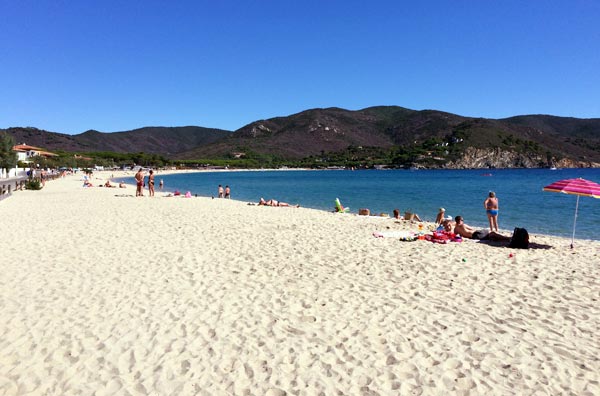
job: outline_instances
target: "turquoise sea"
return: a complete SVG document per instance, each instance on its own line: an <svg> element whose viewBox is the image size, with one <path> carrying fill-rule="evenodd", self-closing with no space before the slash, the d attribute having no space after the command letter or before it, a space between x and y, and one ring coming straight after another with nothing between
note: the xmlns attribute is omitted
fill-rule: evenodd
<svg viewBox="0 0 600 396"><path fill-rule="evenodd" d="M541 191L544 186L559 180L579 177L600 183L600 169L513 169L495 170L398 170L254 171L234 171L204 172L161 176L159 172L156 177L156 186L162 177L165 184L165 191L189 191L200 196L217 196L217 188L219 184L231 186L232 199L256 203L262 196L267 200L272 198L304 207L332 211L336 197L355 214L359 208L366 208L377 214L382 212L392 214L393 209L397 208L402 212L412 210L425 220L434 220L439 207L445 207L447 216L463 215L467 224L480 227L488 227L483 201L490 191L495 191L499 199L500 207L499 224L501 229L512 231L514 227L524 227L531 233L571 237L577 196ZM580 197L576 234L576 238L600 240L600 199ZM133 178L124 180L132 184Z"/></svg>

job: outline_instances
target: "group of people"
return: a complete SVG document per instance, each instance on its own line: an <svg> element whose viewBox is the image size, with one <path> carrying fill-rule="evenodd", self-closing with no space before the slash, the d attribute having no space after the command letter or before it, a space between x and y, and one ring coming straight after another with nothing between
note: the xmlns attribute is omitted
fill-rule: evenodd
<svg viewBox="0 0 600 396"><path fill-rule="evenodd" d="M230 199L231 197L231 190L229 186L227 184L224 189L223 187L220 183L218 186L218 198L225 198Z"/></svg>
<svg viewBox="0 0 600 396"><path fill-rule="evenodd" d="M477 229L466 224L462 216L456 216L453 223L452 218L445 218L445 209L441 207L436 218L436 224L442 226L445 231L457 234L465 238L482 240L508 241L512 238L503 235L498 232L498 220L499 208L498 199L494 192L489 192L488 196L485 200L483 204L485 210L488 218L490 229L489 231L484 229Z"/></svg>
<svg viewBox="0 0 600 396"><path fill-rule="evenodd" d="M145 178L143 168L140 167L138 171L135 175L136 185L136 197L144 195L143 190L145 186ZM155 193L154 185L155 185L154 177L155 179L153 170L149 170L148 180L148 184L149 196L153 197ZM161 178L159 186L162 191L164 183Z"/></svg>
<svg viewBox="0 0 600 396"><path fill-rule="evenodd" d="M411 219L406 218L400 215L400 213L399 209L394 209L393 211L393 215L395 219L402 220L411 220L421 222L423 221L419 216L417 213L411 213Z"/></svg>
<svg viewBox="0 0 600 396"><path fill-rule="evenodd" d="M104 183L104 187L114 188L118 187L117 186L112 184L109 179ZM119 188L126 188L126 187L125 183L121 182L118 186Z"/></svg>

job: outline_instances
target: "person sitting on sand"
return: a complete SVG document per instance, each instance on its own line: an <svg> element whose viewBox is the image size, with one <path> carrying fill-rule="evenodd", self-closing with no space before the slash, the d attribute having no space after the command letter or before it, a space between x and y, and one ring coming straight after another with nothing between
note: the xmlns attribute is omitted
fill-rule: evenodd
<svg viewBox="0 0 600 396"><path fill-rule="evenodd" d="M291 205L288 203L282 202L272 199L265 201L264 198L261 197L259 202L258 205L261 206L273 206L284 207L288 207ZM297 207L299 207L299 205L294 206Z"/></svg>
<svg viewBox="0 0 600 396"><path fill-rule="evenodd" d="M445 210L442 206L442 208L440 208L436 218L435 223L436 225L440 225L444 222L445 214Z"/></svg>
<svg viewBox="0 0 600 396"><path fill-rule="evenodd" d="M419 222L423 222L423 221L419 216L418 214L414 213L413 213L411 218L410 219L404 218L404 220L410 220L414 222L415 221Z"/></svg>
<svg viewBox="0 0 600 396"><path fill-rule="evenodd" d="M119 188L126 188L126 187L125 183L121 182L120 184L119 182Z"/></svg>
<svg viewBox="0 0 600 396"><path fill-rule="evenodd" d="M482 230L477 230L474 228L465 224L462 216L456 216L455 218L456 224L454 228L454 233L458 234L465 238L483 240L506 241L510 241L511 238L497 233L493 231Z"/></svg>
<svg viewBox="0 0 600 396"><path fill-rule="evenodd" d="M442 221L441 225L446 232L454 233L454 225L452 221L448 219L446 219Z"/></svg>
<svg viewBox="0 0 600 396"><path fill-rule="evenodd" d="M110 180L107 180L104 185L104 187L116 187L114 186L110 183Z"/></svg>

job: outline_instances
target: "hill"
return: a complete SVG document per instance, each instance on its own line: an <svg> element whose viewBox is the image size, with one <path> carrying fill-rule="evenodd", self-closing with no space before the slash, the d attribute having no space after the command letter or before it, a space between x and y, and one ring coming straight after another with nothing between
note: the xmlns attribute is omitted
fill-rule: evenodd
<svg viewBox="0 0 600 396"><path fill-rule="evenodd" d="M355 111L338 108L322 108L312 109L288 116L256 121L233 132L192 126L184 127L147 127L125 132L104 133L92 130L78 135L69 135L45 131L34 128L10 128L6 130L17 141L51 150L60 150L82 152L106 152L158 154L171 159L209 162L219 159L227 162L236 158L248 159L245 166L269 166L290 165L295 166L338 165L369 166L377 164L399 167L453 168L520 167L556 167L600 166L600 119L583 119L545 115L528 115L499 119L474 118L433 110L418 111L396 106L378 106Z"/></svg>
<svg viewBox="0 0 600 396"><path fill-rule="evenodd" d="M556 165L563 166L594 166L600 162L600 119L579 119L537 115L516 117L500 120L466 117L434 110L417 111L395 106L381 106L352 111L337 108L313 109L288 116L257 121L243 127L221 140L180 154L177 158L188 159L229 157L243 153L255 153L296 160L309 157L331 158L334 153L345 160L387 157L393 165L431 167L535 167Z"/></svg>
<svg viewBox="0 0 600 396"><path fill-rule="evenodd" d="M219 129L206 128L194 126L186 126L184 127L145 127L129 131L108 133L91 130L75 135L51 132L30 127L23 128L19 127L5 129L9 134L13 136L16 142L42 147L48 150L61 150L75 152L92 152L111 151L121 153L131 153L142 152L172 157L179 153L184 152L196 147L212 143L229 135L231 132Z"/></svg>

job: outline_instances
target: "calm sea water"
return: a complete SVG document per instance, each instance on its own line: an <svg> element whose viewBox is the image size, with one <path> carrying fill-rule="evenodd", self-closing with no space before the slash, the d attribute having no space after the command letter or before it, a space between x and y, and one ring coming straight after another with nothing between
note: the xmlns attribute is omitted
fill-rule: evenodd
<svg viewBox="0 0 600 396"><path fill-rule="evenodd" d="M495 191L499 199L500 207L499 224L502 229L511 230L515 227L524 227L531 233L565 236L571 236L577 196L541 191L544 186L558 180L579 177L600 183L600 169L520 169L514 170L399 170L275 171L243 171L209 172L156 176L157 183L162 178L165 184L165 191L189 191L200 196L216 196L218 184L231 186L233 199L256 203L261 197L278 200L306 207L331 211L336 197L355 214L359 208L369 208L372 213L391 213L396 207L402 212L409 210L416 212L425 220L434 220L439 207L445 207L447 216L463 215L467 224L480 227L488 227L483 201L490 191ZM600 199L580 197L576 233L576 238L600 240ZM132 178L123 180L132 184Z"/></svg>

